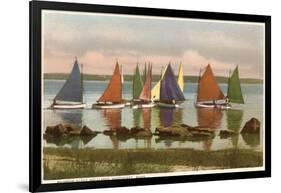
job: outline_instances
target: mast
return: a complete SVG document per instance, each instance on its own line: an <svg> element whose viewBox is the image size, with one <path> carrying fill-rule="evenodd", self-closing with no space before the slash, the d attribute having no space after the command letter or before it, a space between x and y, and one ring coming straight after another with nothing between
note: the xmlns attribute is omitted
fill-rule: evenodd
<svg viewBox="0 0 281 193"><path fill-rule="evenodd" d="M82 104L84 100L83 97L84 90L83 81L84 81L83 78L83 65L81 62L81 86L82 90L81 94Z"/></svg>

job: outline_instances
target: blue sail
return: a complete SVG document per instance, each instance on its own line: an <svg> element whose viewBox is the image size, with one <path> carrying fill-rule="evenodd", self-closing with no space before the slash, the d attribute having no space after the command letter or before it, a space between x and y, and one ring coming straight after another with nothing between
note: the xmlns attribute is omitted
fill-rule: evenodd
<svg viewBox="0 0 281 193"><path fill-rule="evenodd" d="M162 80L161 79L160 94L160 101L166 102L170 102L174 100L177 101L184 101L185 99L184 95L179 86L176 79L173 71L170 64L168 65Z"/></svg>
<svg viewBox="0 0 281 193"><path fill-rule="evenodd" d="M81 102L83 101L82 90L82 79L78 63L77 59L76 59L72 70L67 80L61 89L56 96L54 100L74 102Z"/></svg>

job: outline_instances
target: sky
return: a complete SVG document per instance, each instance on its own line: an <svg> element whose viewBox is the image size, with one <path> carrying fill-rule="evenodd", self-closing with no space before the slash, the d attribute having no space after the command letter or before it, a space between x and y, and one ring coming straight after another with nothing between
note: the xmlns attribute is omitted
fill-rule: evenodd
<svg viewBox="0 0 281 193"><path fill-rule="evenodd" d="M44 73L68 73L71 71L76 55L79 62L83 64L83 73L92 74L112 74L116 61L123 65L123 74L133 74L137 62L142 69L145 63L151 62L153 66L153 74L160 74L161 68L170 62L176 74L181 61L185 75L198 75L200 70L205 68L208 63L210 63L215 74L219 76L228 76L230 71L238 65L241 78L263 78L264 52L264 25L257 23L215 21L211 20L189 19L180 19L160 17L137 16L89 13L44 10L43 13L42 27L43 47L43 57Z"/></svg>

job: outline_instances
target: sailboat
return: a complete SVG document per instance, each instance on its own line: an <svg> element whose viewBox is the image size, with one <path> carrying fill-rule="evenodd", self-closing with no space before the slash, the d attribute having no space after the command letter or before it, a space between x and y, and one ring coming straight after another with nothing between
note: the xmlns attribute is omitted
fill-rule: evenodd
<svg viewBox="0 0 281 193"><path fill-rule="evenodd" d="M199 74L199 78L197 94L197 98L196 107L216 108L220 108L222 109L229 108L229 105L225 97L218 84L217 83L210 65L209 63L205 71L202 76L201 78Z"/></svg>
<svg viewBox="0 0 281 193"><path fill-rule="evenodd" d="M119 65L117 60L115 67L114 72L110 81L107 87L102 96L98 99L97 103L93 104L92 107L93 108L99 109L116 108L123 108L125 105L123 100L122 99L122 74L121 76Z"/></svg>
<svg viewBox="0 0 281 193"><path fill-rule="evenodd" d="M86 104L84 103L83 102L83 87L82 74L81 74L77 58L76 58L71 72L68 78L64 84L63 86L55 97L51 106L52 108L57 109L78 109L85 108Z"/></svg>
<svg viewBox="0 0 281 193"><path fill-rule="evenodd" d="M135 101L133 106L131 107L134 108L150 108L155 106L151 99L151 95L152 77L152 65L150 64L149 63L148 68L145 78L146 76L145 82L142 89L138 99L140 100L136 101Z"/></svg>
<svg viewBox="0 0 281 193"><path fill-rule="evenodd" d="M239 75L238 66L237 66L230 77L229 76L228 83L227 98L228 102L233 103L244 104L244 100L240 83Z"/></svg>
<svg viewBox="0 0 281 193"><path fill-rule="evenodd" d="M159 102L157 102L157 105L161 107L173 108L178 107L179 107L179 104L185 101L185 98L183 93L179 85L178 84L171 66L169 63L163 77L162 81L161 79L160 90L160 95Z"/></svg>

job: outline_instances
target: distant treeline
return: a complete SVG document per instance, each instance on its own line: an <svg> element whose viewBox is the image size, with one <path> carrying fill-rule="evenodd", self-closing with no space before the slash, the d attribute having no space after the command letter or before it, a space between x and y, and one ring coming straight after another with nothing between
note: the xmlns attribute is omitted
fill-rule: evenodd
<svg viewBox="0 0 281 193"><path fill-rule="evenodd" d="M45 73L44 75L44 79L53 80L66 80L69 74L61 73ZM112 75L99 75L87 74L83 74L83 79L86 80L96 80L101 81L110 80L111 76ZM245 78L241 78L241 83L255 84L259 84L263 83L263 80L259 79ZM184 80L187 82L198 82L198 76L184 76ZM222 83L227 83L228 81L228 77L217 76L216 78L217 82ZM124 80L127 81L132 81L133 77L133 75L124 75ZM152 77L153 81L157 81L160 79L160 75L153 75Z"/></svg>

